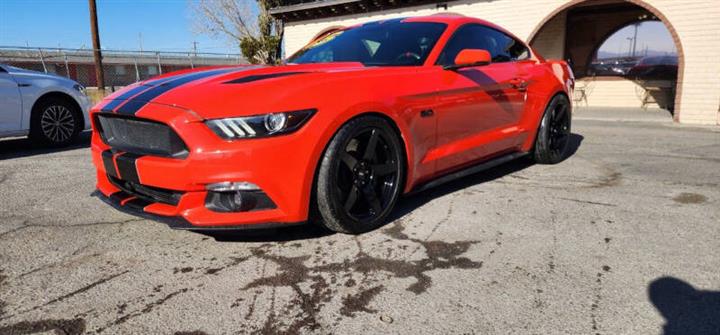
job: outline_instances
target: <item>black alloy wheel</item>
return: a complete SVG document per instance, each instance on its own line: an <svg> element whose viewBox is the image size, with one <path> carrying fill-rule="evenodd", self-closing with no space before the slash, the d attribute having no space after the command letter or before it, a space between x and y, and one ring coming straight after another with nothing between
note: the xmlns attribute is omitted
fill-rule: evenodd
<svg viewBox="0 0 720 335"><path fill-rule="evenodd" d="M570 134L570 122L569 109L567 104L562 103L557 105L553 111L550 119L549 138L549 142L550 150L553 155L562 155L567 147Z"/></svg>
<svg viewBox="0 0 720 335"><path fill-rule="evenodd" d="M404 173L403 152L397 135L384 119L372 116L365 116L351 121L341 128L331 142L321 163L318 176L317 193L318 207L324 225L331 230L346 233L361 233L377 228L391 211L400 193Z"/></svg>
<svg viewBox="0 0 720 335"><path fill-rule="evenodd" d="M569 100L563 95L557 95L549 104L541 121L536 140L534 150L534 157L537 162L543 164L555 164L563 160L567 154L571 132L571 106Z"/></svg>

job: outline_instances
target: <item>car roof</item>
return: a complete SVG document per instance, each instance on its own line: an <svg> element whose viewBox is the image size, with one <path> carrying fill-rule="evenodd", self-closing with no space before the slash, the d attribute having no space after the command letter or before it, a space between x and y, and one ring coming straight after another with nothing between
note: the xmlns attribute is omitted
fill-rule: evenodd
<svg viewBox="0 0 720 335"><path fill-rule="evenodd" d="M453 29L462 25L470 23L479 24L486 26L504 33L520 41L525 41L519 38L504 28L493 23L482 19L471 17L456 13L450 12L445 12L423 16L403 17L372 21L347 27L346 29L352 29L358 27L369 25L375 25L390 22L424 22L443 23L447 24L449 28Z"/></svg>

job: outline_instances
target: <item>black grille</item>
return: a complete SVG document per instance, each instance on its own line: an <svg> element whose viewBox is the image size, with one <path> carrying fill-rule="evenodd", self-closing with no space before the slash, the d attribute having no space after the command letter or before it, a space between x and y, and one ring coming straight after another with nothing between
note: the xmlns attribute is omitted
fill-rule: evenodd
<svg viewBox="0 0 720 335"><path fill-rule="evenodd" d="M142 199L153 202L158 202L173 205L177 205L182 197L183 192L148 186L132 182L122 180L109 175L107 176L111 183L123 191Z"/></svg>
<svg viewBox="0 0 720 335"><path fill-rule="evenodd" d="M168 126L162 123L137 118L103 114L96 115L96 122L97 128L104 142L113 148L122 151L145 155L149 155L178 158L183 158L187 156L188 150L185 144L179 136Z"/></svg>

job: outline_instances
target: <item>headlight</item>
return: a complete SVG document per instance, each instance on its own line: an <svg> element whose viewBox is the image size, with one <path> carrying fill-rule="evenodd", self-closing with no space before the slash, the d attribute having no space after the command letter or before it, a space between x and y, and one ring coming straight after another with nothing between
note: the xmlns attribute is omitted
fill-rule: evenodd
<svg viewBox="0 0 720 335"><path fill-rule="evenodd" d="M76 84L72 87L79 92L84 95L87 95L85 87L79 84Z"/></svg>
<svg viewBox="0 0 720 335"><path fill-rule="evenodd" d="M229 118L209 120L204 123L219 136L224 139L234 139L264 137L272 136L290 133L300 128L317 111L314 109L307 109L298 111L274 113L244 117Z"/></svg>

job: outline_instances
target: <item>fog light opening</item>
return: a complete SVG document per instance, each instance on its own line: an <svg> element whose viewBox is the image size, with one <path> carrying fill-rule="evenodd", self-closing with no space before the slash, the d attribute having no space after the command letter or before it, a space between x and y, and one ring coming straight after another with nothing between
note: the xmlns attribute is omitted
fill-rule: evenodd
<svg viewBox="0 0 720 335"><path fill-rule="evenodd" d="M237 212L246 212L260 210L275 209L276 205L263 191L259 190L245 191L240 190L236 191L208 191L205 202L206 207L212 211L224 213Z"/></svg>

